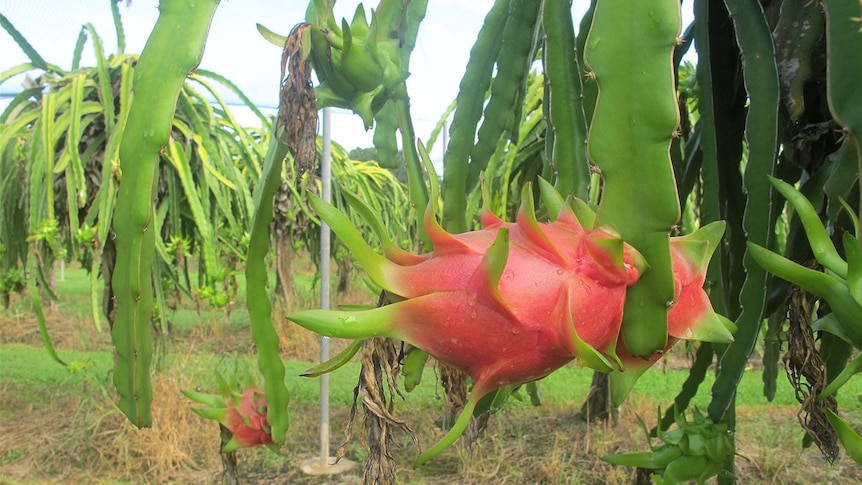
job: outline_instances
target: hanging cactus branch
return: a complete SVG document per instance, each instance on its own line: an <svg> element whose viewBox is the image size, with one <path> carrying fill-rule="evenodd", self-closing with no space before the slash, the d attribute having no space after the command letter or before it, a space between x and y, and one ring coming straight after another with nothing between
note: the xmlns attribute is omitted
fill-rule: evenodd
<svg viewBox="0 0 862 485"><path fill-rule="evenodd" d="M150 366L153 354L151 328L153 301L153 265L155 253L154 199L158 178L159 151L167 144L177 99L184 80L200 61L212 18L218 4L217 0L203 0L191 3L172 0L161 0L159 7L160 15L137 64L134 86L134 98L119 152L122 177L112 225L116 235L117 259L113 280L117 304L117 315L112 327L112 335L117 357L113 381L120 395L119 409L137 426L151 426L152 385L150 379ZM180 30L174 28L179 22L185 26Z"/></svg>

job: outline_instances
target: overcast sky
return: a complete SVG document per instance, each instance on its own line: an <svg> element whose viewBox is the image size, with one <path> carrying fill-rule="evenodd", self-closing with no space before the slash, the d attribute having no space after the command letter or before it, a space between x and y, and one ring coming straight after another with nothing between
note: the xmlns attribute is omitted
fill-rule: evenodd
<svg viewBox="0 0 862 485"><path fill-rule="evenodd" d="M281 51L258 35L255 25L261 23L277 33L287 34L295 23L303 22L307 0L223 0L216 11L201 66L227 77L259 106L273 106L277 104ZM446 107L455 98L471 47L493 0L430 0L411 61L411 75L407 80L417 137L426 138ZM77 36L85 23L92 23L102 39L107 53L116 52L117 47L109 0L0 0L0 10L47 61L68 70ZM158 0L134 0L130 6L123 2L120 7L126 38L126 52L139 54L157 18ZM344 110L333 113L333 139L347 148L372 145L370 133L365 133L358 117ZM0 73L28 59L4 31L0 31ZM335 16L350 19L358 2L343 0L336 3ZM0 85L0 95L19 92L22 78L18 77ZM94 65L92 44L88 43L81 65ZM574 10L581 13L588 4L588 0L574 0ZM439 143L432 157L436 161L443 157ZM576 26L581 14L576 13ZM377 4L372 0L366 6Z"/></svg>

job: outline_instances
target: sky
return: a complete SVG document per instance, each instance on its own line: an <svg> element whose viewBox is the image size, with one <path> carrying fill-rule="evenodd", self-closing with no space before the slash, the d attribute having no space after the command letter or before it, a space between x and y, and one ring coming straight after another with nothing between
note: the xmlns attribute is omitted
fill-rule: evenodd
<svg viewBox="0 0 862 485"><path fill-rule="evenodd" d="M260 107L276 107L278 94L281 50L264 40L256 30L257 22L278 33L287 34L295 23L303 22L307 1L301 0L223 0L216 11L200 67L225 75ZM472 45L492 0L431 0L411 62L411 75L408 80L414 124L419 138L426 138L446 107L457 95L458 85ZM109 0L0 0L0 10L47 61L68 70L78 34L85 23L92 23L99 34L108 53L116 52L117 47ZM120 7L126 38L126 53L140 53L157 18L157 0L134 0L129 7L124 1ZM346 110L334 110L332 114L332 138L346 148L371 146L371 132L366 133L359 118ZM5 31L0 31L0 72L28 60ZM335 17L351 18L357 2L343 0L336 3ZM19 77L0 85L0 96L18 92L23 79ZM92 44L88 43L81 65L94 65Z"/></svg>
<svg viewBox="0 0 862 485"><path fill-rule="evenodd" d="M280 34L287 34L293 26L304 19L307 0L223 0L216 11L200 67L222 74L233 82L259 107L276 107L278 96L281 50L264 40L256 30L257 22ZM430 0L411 60L411 74L407 81L415 129L419 138L427 138L445 109L455 99L469 53L493 0ZM100 36L108 54L116 52L117 46L109 0L0 0L0 10L46 61L68 70L78 33L85 23L91 23ZM133 0L129 6L125 1L119 5L125 32L127 53L140 53L157 18L158 0ZM371 132L365 132L358 117L346 110L332 110L332 138L347 149L372 146ZM0 31L0 73L28 60L5 31ZM3 100L20 90L23 78L19 76L0 85L0 106L4 105ZM335 17L351 19L358 2L342 0L335 4ZM88 42L81 65L95 65L92 44ZM574 0L573 11L582 13L589 4L589 0ZM431 154L435 162L442 159L442 143ZM240 112L238 117L254 124L255 119ZM575 13L576 27L581 14ZM377 5L373 0L365 5Z"/></svg>

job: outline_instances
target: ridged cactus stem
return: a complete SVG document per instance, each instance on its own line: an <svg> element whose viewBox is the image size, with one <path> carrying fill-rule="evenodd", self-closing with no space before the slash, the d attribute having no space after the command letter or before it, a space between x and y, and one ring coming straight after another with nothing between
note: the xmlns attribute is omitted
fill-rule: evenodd
<svg viewBox="0 0 862 485"><path fill-rule="evenodd" d="M179 93L185 78L200 62L212 18L218 4L217 0L201 0L194 2L179 0L160 0L159 17L138 60L133 88L134 97L119 152L122 175L113 221L116 237L117 259L112 280L117 302L117 315L112 327L112 338L116 351L114 382L120 397L119 408L136 426L150 426L152 419L150 408L152 397L150 370L152 355L151 321L153 304L152 271L155 253L154 200L158 177L159 153L167 143Z"/></svg>
<svg viewBox="0 0 862 485"><path fill-rule="evenodd" d="M627 294L622 335L625 345L635 356L648 357L665 347L667 336L667 310L674 296L668 233L679 218L680 210L670 154L670 146L678 124L678 112L672 60L681 26L680 8L678 0L660 0L648 2L625 2L598 0L583 54L589 81L598 84L598 97L588 135L588 154L603 176L604 187L597 216L597 226L610 225L643 255L650 267Z"/></svg>
<svg viewBox="0 0 862 485"><path fill-rule="evenodd" d="M862 58L859 54L862 50L862 2L847 0L824 0L822 4L826 14L827 64L827 92L829 107L833 116L842 128L845 143L851 143L855 149L858 168L857 173L862 174L862 143L859 138L862 133L862 92L859 88L862 83ZM862 191L860 189L860 207L862 207ZM858 181L862 189L862 178Z"/></svg>

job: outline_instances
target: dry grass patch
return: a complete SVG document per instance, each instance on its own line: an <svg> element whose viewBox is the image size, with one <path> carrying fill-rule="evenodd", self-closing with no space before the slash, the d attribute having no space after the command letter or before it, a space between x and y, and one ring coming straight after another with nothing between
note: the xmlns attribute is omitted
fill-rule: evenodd
<svg viewBox="0 0 862 485"><path fill-rule="evenodd" d="M91 394L71 397L51 403L49 409L28 409L21 418L4 420L0 437L0 455L3 459L2 475L15 480L45 479L65 483L86 483L106 479L144 483L168 483L185 480L197 472L212 468L218 453L217 429L213 423L201 423L200 418L192 413L179 390L189 385L178 376L155 375L154 382L153 428L137 429L117 410L109 393L101 387L92 390Z"/></svg>
<svg viewBox="0 0 862 485"><path fill-rule="evenodd" d="M46 311L47 325L51 339L55 347L92 351L103 349L111 345L108 331L98 332L91 317L78 317L67 314L61 311L56 312ZM38 323L34 313L23 309L23 305L16 305L15 310L4 310L0 317L0 344L11 344L15 343L38 346L42 346ZM107 326L106 321L102 324Z"/></svg>

